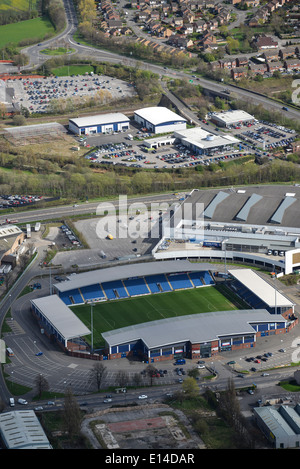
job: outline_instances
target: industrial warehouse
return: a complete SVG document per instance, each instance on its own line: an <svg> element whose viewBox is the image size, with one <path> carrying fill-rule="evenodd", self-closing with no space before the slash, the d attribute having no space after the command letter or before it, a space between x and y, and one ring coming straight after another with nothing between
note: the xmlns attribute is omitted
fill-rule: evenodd
<svg viewBox="0 0 300 469"><path fill-rule="evenodd" d="M86 117L71 119L69 121L69 130L73 133L77 135L90 135L102 133L109 133L117 131L124 131L129 129L129 125L130 119L122 113L107 113L109 114L98 115Z"/></svg>
<svg viewBox="0 0 300 469"><path fill-rule="evenodd" d="M217 113L218 112L212 113L211 117L211 121L220 127L225 127L238 126L242 124L244 125L251 124L255 121L255 117L246 112L242 110L228 110L230 111L225 111Z"/></svg>
<svg viewBox="0 0 300 469"><path fill-rule="evenodd" d="M149 107L134 111L134 119L136 123L145 128L149 131L155 134L165 133L177 131L186 129L186 119L175 113L167 108L163 107Z"/></svg>

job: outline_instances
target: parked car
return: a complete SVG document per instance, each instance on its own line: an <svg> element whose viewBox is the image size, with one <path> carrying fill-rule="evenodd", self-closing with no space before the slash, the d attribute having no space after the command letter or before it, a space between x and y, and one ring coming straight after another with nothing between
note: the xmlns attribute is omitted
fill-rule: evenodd
<svg viewBox="0 0 300 469"><path fill-rule="evenodd" d="M142 399L147 399L147 395L139 395L139 397L137 398Z"/></svg>

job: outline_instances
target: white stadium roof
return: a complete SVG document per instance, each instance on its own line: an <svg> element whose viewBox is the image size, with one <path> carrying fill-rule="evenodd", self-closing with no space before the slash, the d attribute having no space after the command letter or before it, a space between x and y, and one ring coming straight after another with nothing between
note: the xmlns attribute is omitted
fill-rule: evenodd
<svg viewBox="0 0 300 469"><path fill-rule="evenodd" d="M229 274L231 275L244 285L267 305L273 308L276 307L292 307L294 304L275 288L259 276L257 273L250 269L238 269L234 270L228 270Z"/></svg>
<svg viewBox="0 0 300 469"><path fill-rule="evenodd" d="M91 332L66 305L57 295L52 295L31 300L32 304L36 307L58 333L67 340L78 337L89 335Z"/></svg>
<svg viewBox="0 0 300 469"><path fill-rule="evenodd" d="M125 115L121 113L106 113L108 114L104 114L91 116L79 118L71 119L68 121L73 123L78 127L83 127L92 126L110 123L124 122L124 121L128 122L130 119Z"/></svg>
<svg viewBox="0 0 300 469"><path fill-rule="evenodd" d="M163 107L149 107L134 111L136 112L134 113L139 116L154 125L162 124L165 122L175 121L179 121L186 122L186 119L175 113L167 108Z"/></svg>

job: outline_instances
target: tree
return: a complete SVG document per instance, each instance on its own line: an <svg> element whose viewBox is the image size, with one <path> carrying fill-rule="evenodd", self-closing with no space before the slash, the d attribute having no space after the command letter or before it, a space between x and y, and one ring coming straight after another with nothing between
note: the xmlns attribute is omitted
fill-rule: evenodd
<svg viewBox="0 0 300 469"><path fill-rule="evenodd" d="M81 413L79 405L76 399L73 394L70 386L68 386L65 397L64 404L63 417L64 423L66 430L71 438L79 434L81 421Z"/></svg>
<svg viewBox="0 0 300 469"><path fill-rule="evenodd" d="M101 387L101 385L107 373L107 368L100 362L96 362L93 366L90 371L91 381L96 383L97 387L98 392L99 391Z"/></svg>
<svg viewBox="0 0 300 469"><path fill-rule="evenodd" d="M196 379L192 377L188 377L183 381L182 386L182 388L185 393L187 397L191 398L196 397L199 395L199 390Z"/></svg>
<svg viewBox="0 0 300 469"><path fill-rule="evenodd" d="M153 383L153 379L155 375L156 371L155 367L153 365L149 364L146 369L146 374L150 379L150 384L152 387Z"/></svg>
<svg viewBox="0 0 300 469"><path fill-rule="evenodd" d="M49 390L49 384L47 380L42 374L38 374L35 379L35 386L37 390L37 394L39 399L41 398L43 392L45 392Z"/></svg>

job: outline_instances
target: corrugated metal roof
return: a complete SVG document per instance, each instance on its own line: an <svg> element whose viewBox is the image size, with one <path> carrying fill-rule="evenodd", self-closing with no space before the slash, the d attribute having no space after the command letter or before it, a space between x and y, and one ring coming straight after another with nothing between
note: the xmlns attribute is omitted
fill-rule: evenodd
<svg viewBox="0 0 300 469"><path fill-rule="evenodd" d="M176 317L154 321L106 332L101 334L110 346L126 343L140 339L151 349L162 346L188 341L195 343L210 341L215 340L220 337L244 334L256 334L251 324L257 322L267 322L274 321L274 315L272 315L265 310L254 310L244 310L224 311L205 313Z"/></svg>
<svg viewBox="0 0 300 469"><path fill-rule="evenodd" d="M261 419L273 434L276 439L279 439L288 436L294 436L295 433L285 420L280 414L276 408L267 406L266 407L254 408L254 411Z"/></svg>
<svg viewBox="0 0 300 469"><path fill-rule="evenodd" d="M235 278L244 285L266 304L270 307L290 307L294 304L271 285L258 275L257 273L250 269L232 269L227 271Z"/></svg>
<svg viewBox="0 0 300 469"><path fill-rule="evenodd" d="M71 119L68 121L73 123L78 127L96 126L97 125L107 124L121 122L129 122L130 119L128 117L121 113L108 113L106 114L98 115L79 118Z"/></svg>
<svg viewBox="0 0 300 469"><path fill-rule="evenodd" d="M58 292L65 292L75 288L77 288L115 280L126 279L134 277L140 277L146 275L154 275L160 273L171 273L178 272L211 270L211 265L207 263L203 263L199 264L190 262L186 260L172 260L168 261L161 261L131 264L112 267L104 269L100 269L84 273L72 275L69 280L54 285Z"/></svg>
<svg viewBox="0 0 300 469"><path fill-rule="evenodd" d="M37 307L46 318L48 322L52 325L54 329L58 331L60 335L66 339L71 339L71 338L84 336L90 334L91 332L79 319L65 304L57 295L51 295L46 297L38 298L31 300L31 303Z"/></svg>
<svg viewBox="0 0 300 469"><path fill-rule="evenodd" d="M186 122L186 119L177 114L165 107L149 107L141 109L135 111L135 114L146 120L152 124L157 125L172 121L179 121Z"/></svg>
<svg viewBox="0 0 300 469"><path fill-rule="evenodd" d="M0 414L0 432L5 443L8 449L50 449L52 448L33 410L21 410L19 411L13 411Z"/></svg>

